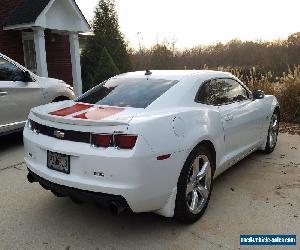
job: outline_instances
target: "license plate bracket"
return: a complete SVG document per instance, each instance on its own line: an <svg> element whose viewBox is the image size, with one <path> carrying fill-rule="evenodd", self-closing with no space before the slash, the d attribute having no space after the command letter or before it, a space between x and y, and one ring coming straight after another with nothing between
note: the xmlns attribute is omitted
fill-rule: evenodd
<svg viewBox="0 0 300 250"><path fill-rule="evenodd" d="M70 156L68 155L63 154L49 151L47 151L47 167L52 170L67 174L70 174Z"/></svg>

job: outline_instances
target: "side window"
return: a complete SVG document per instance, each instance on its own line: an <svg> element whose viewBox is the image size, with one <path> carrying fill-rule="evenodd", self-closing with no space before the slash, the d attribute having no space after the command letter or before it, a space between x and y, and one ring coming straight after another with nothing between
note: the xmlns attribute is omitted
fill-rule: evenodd
<svg viewBox="0 0 300 250"><path fill-rule="evenodd" d="M206 82L205 82L198 93L198 95L196 99L198 102L209 105L218 105L220 101L219 98L219 93L218 89L217 80L211 80Z"/></svg>
<svg viewBox="0 0 300 250"><path fill-rule="evenodd" d="M11 63L0 57L0 81L23 81L24 77L24 75L23 71Z"/></svg>
<svg viewBox="0 0 300 250"><path fill-rule="evenodd" d="M203 103L209 105L222 105L238 101L242 101L248 99L248 94L246 90L236 81L232 79L214 79L204 83L204 84L201 88L196 99L198 102Z"/></svg>
<svg viewBox="0 0 300 250"><path fill-rule="evenodd" d="M233 79L227 79L225 80L228 87L228 89L227 96L230 102L233 102L247 100L248 98L248 94L246 90L240 83Z"/></svg>

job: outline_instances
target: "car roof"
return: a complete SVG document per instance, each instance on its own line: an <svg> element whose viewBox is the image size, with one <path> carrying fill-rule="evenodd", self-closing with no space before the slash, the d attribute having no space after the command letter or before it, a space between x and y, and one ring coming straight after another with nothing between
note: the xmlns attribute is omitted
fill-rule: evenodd
<svg viewBox="0 0 300 250"><path fill-rule="evenodd" d="M219 71L209 70L151 70L151 74L146 74L147 71L140 71L125 73L112 78L117 79L127 79L161 79L173 81L178 81L178 84L176 84L164 93L153 102L145 109L149 110L159 110L163 108L174 108L183 107L186 105L193 105L196 94L202 83L210 79L219 78L236 78L231 73Z"/></svg>
<svg viewBox="0 0 300 250"><path fill-rule="evenodd" d="M151 70L151 75L145 75L147 71L139 71L126 73L116 76L118 78L142 78L147 77L155 79L177 80L185 79L190 77L195 79L196 78L208 79L218 77L234 77L231 73L219 71L209 70Z"/></svg>

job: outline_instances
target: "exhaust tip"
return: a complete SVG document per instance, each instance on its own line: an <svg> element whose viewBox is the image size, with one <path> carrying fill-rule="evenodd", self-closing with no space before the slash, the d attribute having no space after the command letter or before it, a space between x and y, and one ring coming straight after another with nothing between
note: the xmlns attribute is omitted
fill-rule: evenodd
<svg viewBox="0 0 300 250"><path fill-rule="evenodd" d="M111 203L110 201L109 208L112 213L112 214L117 215L118 215L125 211L126 209L126 207L120 203L115 201L112 201Z"/></svg>
<svg viewBox="0 0 300 250"><path fill-rule="evenodd" d="M29 183L34 183L35 181L35 180L34 176L30 173L27 174L27 179Z"/></svg>

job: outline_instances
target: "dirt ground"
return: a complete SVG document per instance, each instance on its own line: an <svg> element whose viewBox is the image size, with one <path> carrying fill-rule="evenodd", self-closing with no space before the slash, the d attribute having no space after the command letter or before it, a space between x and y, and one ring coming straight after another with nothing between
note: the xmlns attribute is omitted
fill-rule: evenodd
<svg viewBox="0 0 300 250"><path fill-rule="evenodd" d="M286 133L294 135L300 135L300 124L286 123L281 123L280 126L280 132L282 133Z"/></svg>

